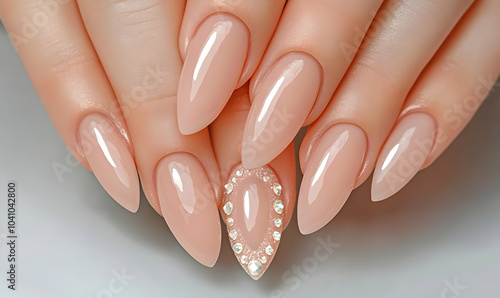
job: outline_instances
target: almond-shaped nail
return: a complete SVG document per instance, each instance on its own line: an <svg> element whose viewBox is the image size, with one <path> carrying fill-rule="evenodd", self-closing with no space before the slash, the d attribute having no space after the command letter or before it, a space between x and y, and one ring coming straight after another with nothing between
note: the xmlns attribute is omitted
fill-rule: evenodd
<svg viewBox="0 0 500 298"><path fill-rule="evenodd" d="M297 212L299 229L302 234L310 234L320 229L333 219L343 206L349 197L362 166L367 147L366 135L359 127L352 124L337 124L327 130L317 143L303 177L298 199L298 208Z"/></svg>
<svg viewBox="0 0 500 298"><path fill-rule="evenodd" d="M138 210L140 199L140 192L137 171L133 158L125 142L113 124L104 116L100 114L89 114L81 122L78 129L79 141L86 159L90 166L94 174L104 188L113 199L129 211L134 212Z"/></svg>
<svg viewBox="0 0 500 298"><path fill-rule="evenodd" d="M205 266L212 267L215 263L219 255L221 240L221 230L220 221L213 191L206 174L198 159L187 153L174 153L162 158L157 167L156 179L161 211L170 229L180 244L192 257Z"/></svg>
<svg viewBox="0 0 500 298"><path fill-rule="evenodd" d="M387 140L378 158L373 177L371 194L372 196L372 201L381 201L393 195L406 185L416 174L421 168L428 156L434 143L435 129L436 128L434 119L428 114L419 112L410 114L402 119L396 126Z"/></svg>
<svg viewBox="0 0 500 298"><path fill-rule="evenodd" d="M193 134L209 125L217 116L226 104L237 84L247 57L249 42L249 34L246 25L240 20L228 14L215 14L206 19L200 26L188 50L180 78L178 93L178 119L180 131L184 134Z"/></svg>
<svg viewBox="0 0 500 298"><path fill-rule="evenodd" d="M253 279L257 280L264 274L276 253L283 229L284 213L284 202L282 202L282 187L274 171L267 165L257 169L247 170L240 164L234 168L224 189L224 194L221 209L221 213L227 226L230 244L235 255L242 267Z"/></svg>
<svg viewBox="0 0 500 298"><path fill-rule="evenodd" d="M312 108L317 97L321 83L322 70L317 60L305 53L294 52L281 57L271 69L259 88L256 94L245 125L242 146L242 163L247 168L256 168L264 165L272 160L287 147L304 123Z"/></svg>

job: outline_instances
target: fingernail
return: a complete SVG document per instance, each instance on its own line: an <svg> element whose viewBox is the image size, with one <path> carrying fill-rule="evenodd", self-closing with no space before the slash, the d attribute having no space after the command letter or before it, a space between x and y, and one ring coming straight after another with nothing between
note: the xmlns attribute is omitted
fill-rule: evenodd
<svg viewBox="0 0 500 298"><path fill-rule="evenodd" d="M310 234L325 226L340 210L347 200L354 186L362 165L367 147L366 135L358 126L350 124L337 124L327 130L322 136L315 148L304 174L299 195L297 212L299 229L302 234Z"/></svg>
<svg viewBox="0 0 500 298"><path fill-rule="evenodd" d="M187 153L173 153L165 157L159 162L157 170L157 185L161 211L170 229L180 244L192 257L205 266L212 267L215 263L219 255L221 239L221 227L213 191L203 168L195 157Z"/></svg>
<svg viewBox="0 0 500 298"><path fill-rule="evenodd" d="M372 196L372 201L381 201L393 195L406 185L416 174L419 171L426 160L434 143L435 129L436 128L434 119L430 115L423 113L412 113L401 120L394 129L385 144L378 158L373 177L371 194Z"/></svg>
<svg viewBox="0 0 500 298"><path fill-rule="evenodd" d="M240 77L247 55L249 39L248 29L242 21L228 14L214 14L204 21L199 28L188 50L180 78L178 93L178 118L180 131L184 134L192 134L204 128L214 120L223 108L233 92Z"/></svg>
<svg viewBox="0 0 500 298"><path fill-rule="evenodd" d="M308 54L300 53L290 53L280 58L272 68L255 95L244 130L242 149L242 162L245 168L256 168L264 165L272 160L287 147L304 123L312 108L320 88L322 73L321 67L315 59Z"/></svg>
<svg viewBox="0 0 500 298"><path fill-rule="evenodd" d="M284 202L282 202L282 190L279 180L275 173L268 165L257 169L247 170L240 164L233 170L227 183L224 187L224 194L221 209L221 213L227 226L230 244L236 257L243 268L253 279L257 280L264 274L276 253L283 229L284 213Z"/></svg>
<svg viewBox="0 0 500 298"><path fill-rule="evenodd" d="M125 142L114 126L105 116L98 114L90 114L81 121L78 131L80 144L86 159L90 166L94 174L103 187L113 199L129 211L134 212L138 210L140 199L139 180L138 182L137 170L132 156Z"/></svg>

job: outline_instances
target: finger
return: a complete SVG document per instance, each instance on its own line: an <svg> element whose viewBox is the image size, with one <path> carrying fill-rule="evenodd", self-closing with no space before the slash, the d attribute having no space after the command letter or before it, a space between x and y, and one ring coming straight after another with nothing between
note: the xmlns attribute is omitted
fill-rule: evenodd
<svg viewBox="0 0 500 298"><path fill-rule="evenodd" d="M179 39L179 45L181 53L185 61L182 72L179 85L178 108L179 127L181 132L185 134L192 134L202 129L214 120L223 108L233 91L247 81L255 70L274 31L284 4L284 0L231 1L227 0L188 0Z"/></svg>
<svg viewBox="0 0 500 298"><path fill-rule="evenodd" d="M101 184L112 197L125 208L133 212L137 211L139 204L139 184L127 127L110 86L98 58L86 33L75 1L59 1L43 2L31 0L12 1L0 1L0 16L23 62L33 84L52 122L71 152L82 165L92 170ZM58 168L59 173L63 173L66 169Z"/></svg>
<svg viewBox="0 0 500 298"><path fill-rule="evenodd" d="M248 95L248 84L236 90L223 111L210 127L210 131L214 149L221 171L221 181L227 181L224 188L224 196L221 206L221 214L226 224L231 245L239 262L250 276L255 279L260 278L271 262L277 250L283 229L288 223L292 214L295 201L295 168L293 146L286 148L281 155L267 165L253 170L245 169L241 164L241 158L240 151L242 139L242 129L250 107Z"/></svg>
<svg viewBox="0 0 500 298"><path fill-rule="evenodd" d="M258 167L267 163L279 154L293 139L301 127L314 121L324 109L352 60L353 56L345 50L356 51L364 34L382 1L363 0L346 3L340 0L322 0L318 1L298 0L289 0L285 9L277 29L264 58L252 80L251 89L252 106L244 129L243 164L248 168Z"/></svg>
<svg viewBox="0 0 500 298"><path fill-rule="evenodd" d="M217 209L220 180L217 165L206 129L195 135L184 136L178 132L176 114L176 90L182 63L177 46L178 35L184 5L184 1L113 1L86 0L78 2L88 31L106 71L123 110L133 140L137 163L144 191L151 205L162 214L172 232L178 241L196 260L207 266L213 266L218 257L221 239L220 222Z"/></svg>
<svg viewBox="0 0 500 298"><path fill-rule="evenodd" d="M372 182L372 200L379 201L391 196L407 184L420 169L429 165L444 151L470 120L493 86L500 72L500 40L492 28L500 28L500 1L477 1L466 14L425 70L420 77L409 96L397 124L388 138L378 158Z"/></svg>
<svg viewBox="0 0 500 298"><path fill-rule="evenodd" d="M298 217L299 227L302 233L311 233L321 228L335 216L346 201L352 189L364 181L372 171L377 155L397 116L406 96L420 73L457 22L473 1L465 0L451 2L441 1L411 1L400 0L385 2L378 12L363 42L361 48L329 105L317 122L312 125L303 142L300 154L301 164L304 174L298 201Z"/></svg>

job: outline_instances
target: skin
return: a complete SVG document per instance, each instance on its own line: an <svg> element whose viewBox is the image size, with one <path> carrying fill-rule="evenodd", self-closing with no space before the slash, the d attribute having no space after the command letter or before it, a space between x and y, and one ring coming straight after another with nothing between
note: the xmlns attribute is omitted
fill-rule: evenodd
<svg viewBox="0 0 500 298"><path fill-rule="evenodd" d="M497 17L500 7L496 0L424 1L357 1L341 11L350 18L332 18L328 11L338 11L345 1L323 0L309 6L307 0L289 0L281 18L284 1L216 1L124 1L72 0L58 6L58 11L32 34L25 35L25 20L44 10L35 0L0 0L0 18L8 31L42 102L57 130L75 157L88 169L93 170L79 141L78 126L87 115L95 113L103 115L110 121L125 144L123 151L131 156L140 175L143 189L149 202L158 213L162 215L156 180L157 166L163 158L175 153L186 153L195 157L205 171L212 203L220 208L222 182L227 180L230 169L241 160L241 143L243 131L254 97L271 66L282 56L291 52L304 52L315 58L321 67L324 81L312 111L302 125L311 124L300 149L300 167L305 172L317 144L327 130L336 124L347 123L358 127L365 133L367 147L359 173L353 183L353 189L366 180L374 168L385 144L402 118L412 113L421 112L431 116L437 128L446 138L434 138L432 148L421 168L428 167L448 146L470 120L500 73L500 39L488 33L500 25ZM177 90L184 60L197 30L203 20L213 13L228 13L242 20L249 30L251 45L236 88L244 86L227 105L209 129L205 128L194 134L184 135L179 131L177 117ZM294 161L289 145L271 162L285 187L294 189ZM137 101L133 96L134 88L146 85L148 92ZM151 87L151 69L157 70L158 83ZM472 105L464 94L469 94L477 100ZM337 50L339 45L346 45L347 52ZM294 194L287 201L293 206ZM286 221L290 220L291 212L286 214ZM214 231L214 237L220 237L220 232ZM213 257L205 264L212 265Z"/></svg>

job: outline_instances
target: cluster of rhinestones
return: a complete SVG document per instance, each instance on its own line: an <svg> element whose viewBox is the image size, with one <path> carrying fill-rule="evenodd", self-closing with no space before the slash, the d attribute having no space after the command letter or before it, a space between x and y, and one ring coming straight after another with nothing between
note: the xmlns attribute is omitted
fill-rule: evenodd
<svg viewBox="0 0 500 298"><path fill-rule="evenodd" d="M245 170L240 164L233 172L228 183L224 185L224 204L222 208L225 215L225 221L227 226L229 239L232 244L232 248L239 261L251 276L255 278L263 271L263 264L266 264L275 252L275 248L281 239L281 233L283 221L283 217L284 205L280 198L282 191L282 187L272 169L267 166L258 169L250 170ZM238 229L235 226L234 220L231 216L233 209L233 204L231 196L235 187L240 180L251 175L256 176L270 187L274 195L270 204L274 210L274 215L269 226L275 227L269 230L270 235L264 238L259 251L251 251L245 247L244 240L239 237Z"/></svg>

